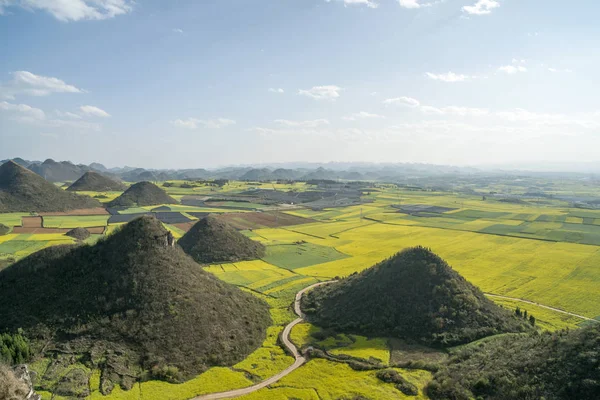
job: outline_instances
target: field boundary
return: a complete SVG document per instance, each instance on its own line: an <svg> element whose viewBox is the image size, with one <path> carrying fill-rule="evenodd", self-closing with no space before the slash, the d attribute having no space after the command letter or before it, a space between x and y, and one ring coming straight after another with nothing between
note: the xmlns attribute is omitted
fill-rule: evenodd
<svg viewBox="0 0 600 400"><path fill-rule="evenodd" d="M539 303L528 300L499 295L488 293L483 293L488 297L517 301L533 305L553 311L585 320L595 322L600 323L598 320L573 313L557 308L549 306L544 305Z"/></svg>

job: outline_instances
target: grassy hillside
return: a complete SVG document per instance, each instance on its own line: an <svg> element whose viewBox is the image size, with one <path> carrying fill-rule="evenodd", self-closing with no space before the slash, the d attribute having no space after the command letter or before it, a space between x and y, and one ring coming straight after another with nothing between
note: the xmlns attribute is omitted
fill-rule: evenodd
<svg viewBox="0 0 600 400"><path fill-rule="evenodd" d="M242 360L263 342L270 318L267 304L255 297L221 281L201 268L179 248L166 246L167 232L154 217L143 217L133 221L109 237L93 246L58 246L45 249L26 258L0 272L0 331L14 332L21 328L31 340L48 342L45 355L69 363L79 358L85 361L87 368L102 369L103 387L111 388L115 382L131 388L132 380L154 378L178 381L189 379L211 366L229 366Z"/></svg>
<svg viewBox="0 0 600 400"><path fill-rule="evenodd" d="M592 400L600 398L600 362L598 356L600 345L600 323L578 330L526 335L507 335L464 346L454 352L447 366L435 375L433 381L427 386L427 394L434 400L466 400L478 398L494 400L511 399L518 400L535 399L558 400Z"/></svg>
<svg viewBox="0 0 600 400"><path fill-rule="evenodd" d="M311 321L321 326L339 331L363 334L369 336L386 336L412 339L435 345L450 345L464 343L483 337L503 332L518 332L526 330L530 327L507 311L497 306L485 297L482 292L464 279L439 257L427 249L420 247L414 247L403 251L371 268L335 283L319 287L308 293L303 300L303 309L309 316Z"/></svg>
<svg viewBox="0 0 600 400"><path fill-rule="evenodd" d="M198 262L206 264L257 259L265 256L265 247L260 243L248 238L226 223L212 216L207 216L194 225L178 242L185 252Z"/></svg>
<svg viewBox="0 0 600 400"><path fill-rule="evenodd" d="M150 182L140 182L133 185L121 195L109 203L108 202L109 207L123 207L146 206L165 204L177 204L177 201L171 197L162 189Z"/></svg>
<svg viewBox="0 0 600 400"><path fill-rule="evenodd" d="M27 212L31 211L44 212L69 211L68 210L100 207L102 205L98 201L91 198L66 192L60 189L40 176L17 164L11 161L9 161L0 166L0 212Z"/></svg>
<svg viewBox="0 0 600 400"><path fill-rule="evenodd" d="M85 173L85 174L66 189L69 191L96 191L100 192L111 191L122 191L126 190L126 186L99 173L90 171Z"/></svg>

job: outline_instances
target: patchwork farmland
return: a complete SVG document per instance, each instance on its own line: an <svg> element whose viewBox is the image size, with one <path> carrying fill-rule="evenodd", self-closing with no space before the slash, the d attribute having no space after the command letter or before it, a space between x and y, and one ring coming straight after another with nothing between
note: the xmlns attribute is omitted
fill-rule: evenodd
<svg viewBox="0 0 600 400"><path fill-rule="evenodd" d="M6 265L46 247L76 242L65 234L71 228L84 227L93 234L85 243L92 243L111 234L124 224L143 215L155 215L176 238L180 237L199 219L210 214L216 215L250 238L266 245L266 255L260 260L205 266L206 271L266 301L271 307L272 325L262 346L242 362L230 368L216 367L181 385L150 380L126 390L116 386L108 398L100 393L98 372L81 367L90 377L90 399L180 399L246 387L281 372L293 364L294 359L283 350L278 340L283 327L296 318L290 307L297 292L310 285L359 272L393 255L404 248L421 245L432 249L468 280L478 286L498 304L508 309L519 307L536 316L538 328L545 330L573 329L600 319L600 293L597 289L600 259L600 211L574 209L560 201L542 205L532 202L510 203L459 193L409 190L392 185L381 185L360 197L361 202L347 205L333 199L324 206L327 196L320 196L316 207L279 202L275 199L289 199L290 193L303 193L306 199L317 201L311 192L320 190L307 184L269 185L249 191L247 183L233 182L221 188L207 187L184 189L173 185L164 189L181 203L141 207L113 208L62 213L33 215L29 213L0 214L0 222L10 227L9 233L0 237L0 260ZM446 354L399 343L385 338L368 338L357 335L333 335L306 322L295 326L290 339L302 350L314 345L327 350L331 359L313 359L273 385L242 397L246 399L339 399L348 392L371 399L405 398L394 386L378 380L374 371L357 371L335 357L345 357L386 366L399 365L397 361L425 355L435 360L445 358ZM415 398L426 398L422 390L433 374L424 369L395 368L405 379L420 390ZM43 376L48 373L49 359L33 363L31 368ZM43 399L55 398L49 393L42 392Z"/></svg>

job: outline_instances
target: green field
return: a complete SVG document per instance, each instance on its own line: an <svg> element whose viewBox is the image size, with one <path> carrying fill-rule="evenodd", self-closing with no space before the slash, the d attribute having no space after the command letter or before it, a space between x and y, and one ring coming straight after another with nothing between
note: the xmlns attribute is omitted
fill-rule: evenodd
<svg viewBox="0 0 600 400"><path fill-rule="evenodd" d="M71 228L84 227L82 228L91 227L97 227L106 226L110 215L98 215L96 216L47 216L43 217L44 225L45 228Z"/></svg>
<svg viewBox="0 0 600 400"><path fill-rule="evenodd" d="M266 255L263 259L267 262L280 267L292 270L299 268L320 264L349 257L331 247L329 247L305 242L301 242L297 244L291 244L268 246Z"/></svg>
<svg viewBox="0 0 600 400"><path fill-rule="evenodd" d="M128 392L117 387L110 397L102 397L95 385L90 399L185 399L200 394L243 387L282 371L294 362L276 341L284 325L296 318L289 308L297 291L316 282L361 271L407 247L420 245L431 248L467 279L488 293L510 297L514 300L492 298L498 304L509 309L519 307L536 316L538 328L544 330L575 329L585 323L582 319L523 302L519 298L592 318L600 317L600 293L597 289L600 273L600 211L571 209L564 202L553 201L543 205L535 202L515 203L485 200L479 195L397 189L392 186L383 186L367 197L374 202L364 205L315 211L298 207L286 213L311 218L317 222L281 228L254 229L244 234L267 245L267 255L261 260L215 265L204 267L219 278L262 298L270 304L273 324L262 347L233 368L212 368L195 379L180 385L154 381L144 382ZM349 395L377 399L401 399L405 397L391 385L378 381L373 371L355 371L345 364L315 358L282 380L242 399L339 399ZM386 338L369 338L351 335L340 335L316 339L312 335L320 329L305 322L292 330L292 340L300 347L315 344L329 350L331 354L389 363L402 352ZM46 246L73 242L62 235L10 235L0 236L0 258L23 257ZM108 216L44 217L46 227L106 226ZM247 184L233 182L224 188L204 187L190 189L168 188L171 194L234 194L249 189ZM456 210L443 213L403 214L391 205L416 204L450 207ZM431 372L416 370L399 370L406 379L422 389L431 376ZM173 212L232 212L228 209L168 205ZM22 214L0 214L0 222L7 221L9 226L19 225ZM147 212L156 207L129 208L120 213ZM174 227L167 226L179 238L183 232ZM116 225L110 225L107 234L116 229ZM425 398L421 391L416 398ZM297 185L296 190L306 189Z"/></svg>

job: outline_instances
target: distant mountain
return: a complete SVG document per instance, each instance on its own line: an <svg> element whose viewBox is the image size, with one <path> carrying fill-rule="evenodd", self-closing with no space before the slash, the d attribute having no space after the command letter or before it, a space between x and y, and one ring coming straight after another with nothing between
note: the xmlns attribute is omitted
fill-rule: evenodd
<svg viewBox="0 0 600 400"><path fill-rule="evenodd" d="M596 400L600 398L600 372L599 363L600 335L600 324L596 323L584 328L570 331L536 333L528 335L507 335L494 338L453 351L449 362L443 366L426 388L427 396L433 400L456 400L479 399L502 400L506 399L517 400L542 399L549 400Z"/></svg>
<svg viewBox="0 0 600 400"><path fill-rule="evenodd" d="M65 190L72 191L96 191L100 192L109 191L124 191L127 187L120 182L115 181L99 173L90 171L86 173Z"/></svg>
<svg viewBox="0 0 600 400"><path fill-rule="evenodd" d="M267 180L271 180L273 179L271 171L268 169L264 168L262 169L252 169L248 171L239 178L240 180L253 181Z"/></svg>
<svg viewBox="0 0 600 400"><path fill-rule="evenodd" d="M117 384L130 388L135 381L145 379L163 379L178 382L194 377L212 366L230 366L242 360L262 344L271 321L267 304L258 298L222 281L202 269L178 247L169 246L167 240L168 232L154 217L140 217L94 246L60 246L50 247L25 258L0 272L0 331L16 332L22 330L30 339L43 338L45 355L64 367L84 360L89 367L102 370L100 386L105 394ZM90 388L86 377L83 381L83 388Z"/></svg>
<svg viewBox="0 0 600 400"><path fill-rule="evenodd" d="M92 163L88 166L92 169L101 172L108 172L108 170L103 164L97 163Z"/></svg>
<svg viewBox="0 0 600 400"><path fill-rule="evenodd" d="M42 164L31 164L29 167L31 170L50 182L57 182L74 181L78 179L86 172L91 171L90 167L83 165L75 165L68 161L57 162L51 159L47 159Z"/></svg>
<svg viewBox="0 0 600 400"><path fill-rule="evenodd" d="M140 182L133 185L122 194L107 205L110 207L122 207L143 206L147 206L165 204L177 204L177 201L168 195L164 190L150 182Z"/></svg>
<svg viewBox="0 0 600 400"><path fill-rule="evenodd" d="M101 205L98 201L86 196L81 196L71 193L65 191L48 182L38 175L12 161L10 161L0 166L0 212L27 212L31 211L46 212L68 211L68 210L101 207Z"/></svg>
<svg viewBox="0 0 600 400"><path fill-rule="evenodd" d="M340 174L337 172L332 170L328 170L322 167L320 167L315 170L301 177L302 180L335 180L340 178Z"/></svg>
<svg viewBox="0 0 600 400"><path fill-rule="evenodd" d="M127 171L122 174L121 175L122 179L127 182L137 182L146 180L149 181L153 181L155 177L150 171L146 171L145 169L141 168L136 168L131 170ZM142 174L146 174L146 179L141 178L140 175ZM152 175L148 175L149 172Z"/></svg>
<svg viewBox="0 0 600 400"><path fill-rule="evenodd" d="M362 334L369 336L386 336L417 340L428 344L449 346L468 342L497 333L526 331L532 327L508 311L497 306L485 297L482 292L463 278L439 257L425 248L418 247L405 250L371 268L337 282L316 288L304 296L302 306L312 322L318 325L340 331Z"/></svg>
<svg viewBox="0 0 600 400"><path fill-rule="evenodd" d="M263 257L265 253L265 247L260 243L248 238L226 223L212 216L207 216L195 224L178 242L185 252L198 262L204 264L233 262L256 259Z"/></svg>

